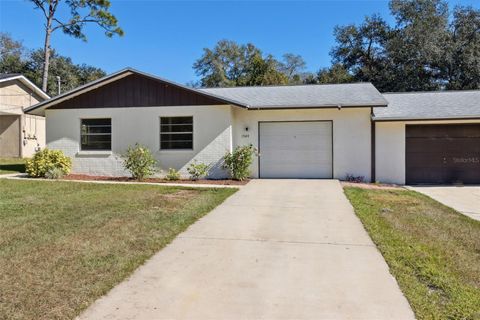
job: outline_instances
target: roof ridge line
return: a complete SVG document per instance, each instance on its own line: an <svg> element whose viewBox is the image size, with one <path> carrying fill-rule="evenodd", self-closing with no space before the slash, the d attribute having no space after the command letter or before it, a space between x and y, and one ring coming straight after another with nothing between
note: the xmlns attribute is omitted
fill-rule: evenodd
<svg viewBox="0 0 480 320"><path fill-rule="evenodd" d="M218 87L206 87L198 88L198 90L202 90L229 89L237 89L258 88L273 88L294 87L299 87L306 86L304 87L317 86L329 86L346 85L350 85L369 84L374 85L370 82L353 82L351 83L336 83L314 84L297 84L275 85L270 85L246 86Z"/></svg>

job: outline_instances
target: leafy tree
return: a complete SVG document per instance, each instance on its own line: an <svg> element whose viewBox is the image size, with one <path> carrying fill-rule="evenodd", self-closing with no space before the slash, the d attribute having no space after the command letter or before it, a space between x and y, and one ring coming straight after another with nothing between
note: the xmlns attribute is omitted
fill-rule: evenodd
<svg viewBox="0 0 480 320"><path fill-rule="evenodd" d="M446 86L449 89L476 89L480 88L480 10L476 10L471 7L458 7L454 9L453 20L450 26L450 33L446 48L446 53L443 68L443 74L447 83Z"/></svg>
<svg viewBox="0 0 480 320"><path fill-rule="evenodd" d="M296 55L291 53L287 53L283 55L283 61L279 65L279 71L286 75L288 79L289 83L299 83L303 82L303 79L306 75L303 73L306 68L306 63L301 55Z"/></svg>
<svg viewBox="0 0 480 320"><path fill-rule="evenodd" d="M480 11L469 7L456 7L450 25L448 4L443 0L390 0L390 10L396 22L394 26L390 26L380 17L376 15L366 18L361 25L336 26L334 33L337 42L331 52L332 62L344 66L354 81L369 81L382 91L400 91L435 90L444 88L461 89L480 88Z"/></svg>
<svg viewBox="0 0 480 320"><path fill-rule="evenodd" d="M193 67L200 80L198 84L190 83L191 86L216 87L270 85L287 84L289 81L289 76L283 72L282 68L286 67L286 61L283 65L275 59L272 55L263 55L262 51L252 44L237 44L236 42L227 40L222 40L217 43L213 49L205 48L202 56L194 63ZM289 65L296 70L301 66L295 65Z"/></svg>
<svg viewBox="0 0 480 320"><path fill-rule="evenodd" d="M42 83L42 75L44 54L42 49L39 49L31 51L26 49L20 42L13 39L7 34L0 34L0 50L1 54L0 61L0 73L20 73L24 75L39 87ZM50 60L50 74L61 77L61 87L62 91L70 90L86 83L105 76L105 72L101 69L84 64L78 65L73 63L69 57L61 56L52 49ZM55 96L58 92L58 85L55 77L49 77L48 82L47 93L51 96Z"/></svg>
<svg viewBox="0 0 480 320"><path fill-rule="evenodd" d="M335 65L343 66L349 73L351 73L356 81L368 81L373 83L381 90L388 89L390 77L387 71L389 61L386 49L386 44L391 35L390 27L387 24L380 16L375 15L367 18L360 26L350 25L341 27L337 26L334 30L334 34L337 43L331 51L332 61ZM336 72L340 71L337 66ZM326 76L325 71L322 76Z"/></svg>
<svg viewBox="0 0 480 320"><path fill-rule="evenodd" d="M84 32L84 27L90 23L95 24L103 29L107 37L111 37L114 35L123 35L123 30L118 26L118 22L115 16L109 12L110 4L110 0L29 0L34 4L34 8L42 12L45 19L45 37L43 55L42 90L46 92L49 79L48 76L50 64L51 50L51 36L53 32L60 30L65 34L87 41ZM62 2L70 13L68 18L62 19L58 13L59 6Z"/></svg>
<svg viewBox="0 0 480 320"><path fill-rule="evenodd" d="M255 86L287 84L288 80L286 75L277 70L278 62L270 55L264 58L258 53L253 56L250 61L246 64L245 69L245 77L239 81L238 85L245 86Z"/></svg>
<svg viewBox="0 0 480 320"><path fill-rule="evenodd" d="M444 51L443 47L448 37L448 5L442 0L391 0L390 9L397 22L397 26L387 44L388 55L392 64L394 76L392 80L395 84L394 90L399 91L426 90L435 90L440 88L441 79L441 67Z"/></svg>
<svg viewBox="0 0 480 320"><path fill-rule="evenodd" d="M318 72L317 79L316 83L325 84L346 83L350 83L354 81L354 77L350 74L344 66L340 64L335 64L329 68L323 68Z"/></svg>
<svg viewBox="0 0 480 320"><path fill-rule="evenodd" d="M23 70L25 67L24 58L26 50L22 43L11 38L9 34L4 33L0 33L0 73L16 73L16 70Z"/></svg>

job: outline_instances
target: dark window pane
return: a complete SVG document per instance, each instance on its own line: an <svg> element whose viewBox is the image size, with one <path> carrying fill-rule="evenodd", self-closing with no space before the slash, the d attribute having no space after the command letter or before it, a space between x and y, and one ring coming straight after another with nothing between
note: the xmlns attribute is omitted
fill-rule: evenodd
<svg viewBox="0 0 480 320"><path fill-rule="evenodd" d="M161 117L161 124L192 124L193 122L193 117Z"/></svg>
<svg viewBox="0 0 480 320"><path fill-rule="evenodd" d="M161 134L161 140L164 141L192 141L193 139L193 134L189 133L185 134Z"/></svg>
<svg viewBox="0 0 480 320"><path fill-rule="evenodd" d="M81 150L111 150L111 119L82 119L81 124Z"/></svg>
<svg viewBox="0 0 480 320"><path fill-rule="evenodd" d="M94 126L90 126L82 125L82 133L85 134L110 134L111 132L111 126L97 126L99 125Z"/></svg>
<svg viewBox="0 0 480 320"><path fill-rule="evenodd" d="M162 133L171 132L192 132L193 130L193 125L178 125L166 124L168 125L162 124L161 127L161 131Z"/></svg>
<svg viewBox="0 0 480 320"><path fill-rule="evenodd" d="M161 141L161 149L192 149L193 147L193 142L191 141Z"/></svg>
<svg viewBox="0 0 480 320"><path fill-rule="evenodd" d="M160 117L160 149L193 149L193 117Z"/></svg>
<svg viewBox="0 0 480 320"><path fill-rule="evenodd" d="M82 124L89 126L98 125L106 125L111 126L111 119L107 118L109 119L82 119Z"/></svg>

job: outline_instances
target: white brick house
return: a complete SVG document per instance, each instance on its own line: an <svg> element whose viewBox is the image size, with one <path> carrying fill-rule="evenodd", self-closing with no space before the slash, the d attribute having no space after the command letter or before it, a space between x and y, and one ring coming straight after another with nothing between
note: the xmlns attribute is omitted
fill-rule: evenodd
<svg viewBox="0 0 480 320"><path fill-rule="evenodd" d="M370 83L330 85L277 86L267 87L193 89L128 68L29 108L28 112L38 115L45 115L47 120L47 143L50 148L60 149L73 159L73 172L85 174L119 176L128 174L122 168L120 155L130 146L137 142L149 147L163 169L174 168L185 174L187 166L194 160L212 165L210 178L224 178L227 174L222 168L223 155L237 146L252 144L261 154L251 167L253 178L333 178L344 179L347 174L362 176L367 180L398 183L429 183L438 177L445 183L457 181L480 183L480 163L476 163L480 157L480 91L461 93L452 99L463 102L441 106L446 99L436 99L438 108L422 113L413 111L431 106L416 105L415 101L425 100L420 93L410 99L389 95L383 95ZM436 164L429 165L430 157L437 158L451 174L440 175ZM414 151L419 140L433 150L428 155ZM451 134L462 146L450 152L452 142L448 138ZM447 118L441 118L452 107L456 111Z"/></svg>

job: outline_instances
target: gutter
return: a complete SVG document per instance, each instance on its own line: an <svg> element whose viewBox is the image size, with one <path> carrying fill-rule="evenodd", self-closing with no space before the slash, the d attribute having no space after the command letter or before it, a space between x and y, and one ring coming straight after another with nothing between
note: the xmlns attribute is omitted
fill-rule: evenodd
<svg viewBox="0 0 480 320"><path fill-rule="evenodd" d="M306 109L336 109L340 110L344 108L362 108L383 107L387 107L387 105L370 104L360 105L352 105L332 104L327 104L323 105L297 105L283 106L279 105L275 106L252 106L248 105L246 109L253 110L285 110Z"/></svg>
<svg viewBox="0 0 480 320"><path fill-rule="evenodd" d="M441 121L468 120L480 120L480 115L478 116L469 116L451 117L447 117L425 118L420 118L392 117L388 117L382 118L376 117L372 115L371 120L375 122L385 122L406 121Z"/></svg>

